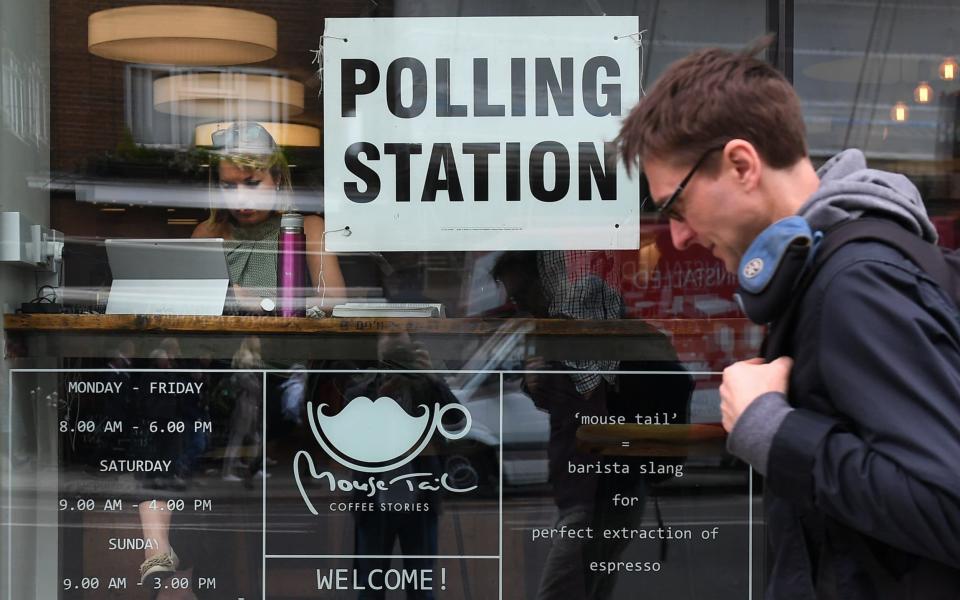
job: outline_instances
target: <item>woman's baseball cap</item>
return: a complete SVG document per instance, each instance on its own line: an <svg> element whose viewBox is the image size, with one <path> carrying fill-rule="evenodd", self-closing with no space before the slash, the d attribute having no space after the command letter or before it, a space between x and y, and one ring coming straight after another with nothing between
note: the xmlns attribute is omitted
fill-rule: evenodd
<svg viewBox="0 0 960 600"><path fill-rule="evenodd" d="M219 154L229 155L233 154L256 155L270 155L277 151L277 144L268 131L260 123L249 121L232 122L228 127L214 131L211 136L213 151Z"/></svg>

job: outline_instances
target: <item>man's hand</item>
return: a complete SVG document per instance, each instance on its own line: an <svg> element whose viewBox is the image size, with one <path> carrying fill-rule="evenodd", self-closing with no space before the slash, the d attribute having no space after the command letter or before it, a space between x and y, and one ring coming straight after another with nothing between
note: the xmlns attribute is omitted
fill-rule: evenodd
<svg viewBox="0 0 960 600"><path fill-rule="evenodd" d="M761 357L735 363L724 369L722 383L719 389L723 424L726 431L731 432L740 416L757 397L769 392L787 392L789 375L793 365L792 358L783 356L766 365Z"/></svg>

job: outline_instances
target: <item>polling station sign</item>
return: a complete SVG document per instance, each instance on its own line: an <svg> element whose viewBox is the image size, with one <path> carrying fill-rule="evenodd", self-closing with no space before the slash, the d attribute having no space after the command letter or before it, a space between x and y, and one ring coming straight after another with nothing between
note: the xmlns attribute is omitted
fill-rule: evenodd
<svg viewBox="0 0 960 600"><path fill-rule="evenodd" d="M617 249L639 248L639 185L627 177L613 141L625 114L640 96L640 49L630 35L640 31L637 17L494 17L470 18L327 19L323 35L324 185L327 248L333 251Z"/></svg>

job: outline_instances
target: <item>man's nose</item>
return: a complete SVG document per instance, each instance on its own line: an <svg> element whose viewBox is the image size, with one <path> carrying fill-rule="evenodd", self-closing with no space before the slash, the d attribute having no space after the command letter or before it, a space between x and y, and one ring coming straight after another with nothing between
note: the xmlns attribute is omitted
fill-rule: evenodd
<svg viewBox="0 0 960 600"><path fill-rule="evenodd" d="M684 222L673 219L669 221L672 242L676 249L681 250L686 250L693 242L697 234Z"/></svg>

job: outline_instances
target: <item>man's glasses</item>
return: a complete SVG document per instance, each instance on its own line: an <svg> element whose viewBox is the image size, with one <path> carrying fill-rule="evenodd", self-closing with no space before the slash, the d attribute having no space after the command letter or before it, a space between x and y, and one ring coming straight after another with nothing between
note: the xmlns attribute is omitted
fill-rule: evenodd
<svg viewBox="0 0 960 600"><path fill-rule="evenodd" d="M674 220L679 222L683 222L684 218L682 214L674 205L694 175L706 160L710 154L724 148L726 143L710 148L703 153L667 200L658 205L654 203L650 194L646 197L641 205L641 211L649 203L656 211L659 217Z"/></svg>

